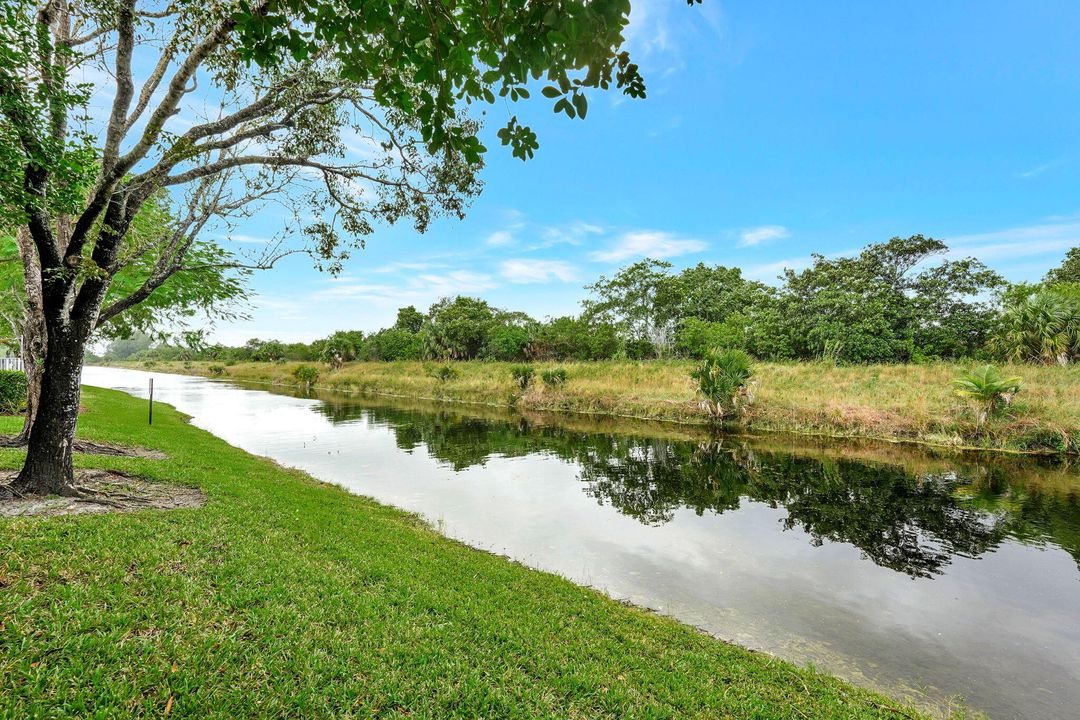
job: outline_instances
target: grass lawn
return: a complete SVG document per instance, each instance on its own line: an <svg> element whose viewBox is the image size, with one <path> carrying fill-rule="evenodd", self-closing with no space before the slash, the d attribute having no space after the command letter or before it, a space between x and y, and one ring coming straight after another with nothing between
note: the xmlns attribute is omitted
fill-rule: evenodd
<svg viewBox="0 0 1080 720"><path fill-rule="evenodd" d="M740 422L745 428L921 442L940 446L1080 454L1080 365L1054 366L1009 365L1002 368L1004 375L1022 377L1022 389L1005 415L978 428L972 406L954 394L952 380L978 366L974 363L839 366L825 363L797 362L788 363L756 362L755 400ZM319 364L319 387L506 406L512 403L522 409L568 411L694 423L706 422L689 374L694 366L690 361L613 361L536 364L536 382L523 393L514 385L509 364L483 361L453 363L458 376L445 382L432 377L433 362L357 362L335 369ZM152 363L154 370L290 385L297 383L292 373L301 363L242 363L230 366L209 362ZM539 380L542 370L562 366L569 376L564 387L548 388ZM146 370L143 363L123 363L129 367Z"/></svg>
<svg viewBox="0 0 1080 720"><path fill-rule="evenodd" d="M209 500L201 509L0 521L0 717L79 717L261 718L272 717L577 718L588 717L890 718L919 716L889 700L807 670L712 639L684 625L623 605L561 579L445 539L409 514L357 497L236 449L187 423L182 414L160 405L152 428L146 427L144 403L117 392L87 389L79 433L89 439L161 449L167 460L78 455L77 465L121 470L163 481L201 486ZM0 465L16 468L21 453L4 449ZM15 418L3 418L0 431L15 430Z"/></svg>

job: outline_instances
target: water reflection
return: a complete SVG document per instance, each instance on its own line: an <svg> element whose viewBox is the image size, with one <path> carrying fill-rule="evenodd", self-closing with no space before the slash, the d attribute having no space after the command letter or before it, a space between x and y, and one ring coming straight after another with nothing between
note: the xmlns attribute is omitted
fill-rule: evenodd
<svg viewBox="0 0 1080 720"><path fill-rule="evenodd" d="M852 545L877 565L920 579L942 573L954 556L976 558L997 548L1006 537L1032 544L1052 543L1068 551L1080 566L1080 504L1077 493L1053 493L1010 481L1008 468L974 464L964 472L949 470L916 474L899 465L806 457L757 449L749 442L728 439L697 442L574 431L517 420L485 420L450 412L421 412L324 400L318 410L335 423L347 423L363 418L392 430L398 447L409 452L422 447L433 457L457 471L485 464L491 457L521 457L542 451L577 465L586 495L650 526L670 522L678 509L687 508L698 514L737 511L747 500L786 510L782 529L801 528L817 547L828 541Z"/></svg>

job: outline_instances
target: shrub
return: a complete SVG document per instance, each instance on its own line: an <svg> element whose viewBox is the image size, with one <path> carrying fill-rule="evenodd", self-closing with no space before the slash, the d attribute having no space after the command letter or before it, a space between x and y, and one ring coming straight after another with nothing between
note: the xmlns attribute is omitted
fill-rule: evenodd
<svg viewBox="0 0 1080 720"><path fill-rule="evenodd" d="M553 368L555 369L545 370L542 374L542 380L545 385L551 387L559 387L565 384L567 379L567 373L565 369L561 368Z"/></svg>
<svg viewBox="0 0 1080 720"><path fill-rule="evenodd" d="M535 369L530 365L515 365L510 367L510 373L516 385L523 390L527 389L532 383L535 373Z"/></svg>
<svg viewBox="0 0 1080 720"><path fill-rule="evenodd" d="M601 360L610 359L616 356L622 345L617 328L609 323L596 323L577 318L561 317L536 326L532 338L525 352L531 360Z"/></svg>
<svg viewBox="0 0 1080 720"><path fill-rule="evenodd" d="M299 365L292 372L293 377L301 384L306 386L310 386L317 382L320 374L318 368L307 365Z"/></svg>
<svg viewBox="0 0 1080 720"><path fill-rule="evenodd" d="M627 358L633 360L642 360L655 358L657 354L656 349L652 342L645 338L637 338L626 341L624 351Z"/></svg>
<svg viewBox="0 0 1080 720"><path fill-rule="evenodd" d="M702 360L712 348L721 347L745 349L747 342L745 327L746 319L740 315L728 319L723 322L707 322L693 317L685 319L680 325L675 335L675 349L682 356Z"/></svg>
<svg viewBox="0 0 1080 720"><path fill-rule="evenodd" d="M753 376L752 360L748 354L740 350L730 350L722 351L714 350L709 352L701 365L690 374L699 384L699 390L704 397L703 407L714 419L721 420L737 411L741 405L753 400L749 390L750 381Z"/></svg>
<svg viewBox="0 0 1080 720"><path fill-rule="evenodd" d="M531 340L531 334L527 328L516 325L501 325L493 328L489 336L484 353L486 357L497 360L510 361L525 359L526 349Z"/></svg>
<svg viewBox="0 0 1080 720"><path fill-rule="evenodd" d="M20 413L25 409L27 394L27 379L24 372L15 370L2 370L0 374L0 414L10 415Z"/></svg>
<svg viewBox="0 0 1080 720"><path fill-rule="evenodd" d="M987 418L997 414L1010 403L1012 398L1020 389L1021 381L1019 377L1005 378L993 365L986 365L954 380L953 385L957 395L973 401L978 407L977 421L980 426Z"/></svg>
<svg viewBox="0 0 1080 720"><path fill-rule="evenodd" d="M438 367L428 371L428 374L440 382L445 382L457 378L460 374L458 370L452 366L447 364Z"/></svg>
<svg viewBox="0 0 1080 720"><path fill-rule="evenodd" d="M373 361L392 361L415 360L421 356L421 344L420 339L417 335L404 330L392 328L382 330L367 337L358 352L357 359Z"/></svg>
<svg viewBox="0 0 1080 720"><path fill-rule="evenodd" d="M224 375L225 371L225 367L221 365L217 364L213 364L208 367L208 371L209 371L211 375L216 377Z"/></svg>

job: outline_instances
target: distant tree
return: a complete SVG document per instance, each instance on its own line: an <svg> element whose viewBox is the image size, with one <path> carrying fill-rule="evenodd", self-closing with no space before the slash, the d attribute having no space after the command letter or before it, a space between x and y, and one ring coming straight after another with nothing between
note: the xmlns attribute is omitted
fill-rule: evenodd
<svg viewBox="0 0 1080 720"><path fill-rule="evenodd" d="M328 337L313 344L313 353L322 361L338 368L342 363L349 362L359 359L364 343L364 333L360 331L336 331Z"/></svg>
<svg viewBox="0 0 1080 720"><path fill-rule="evenodd" d="M463 296L445 298L432 305L428 314L428 320L422 331L423 351L426 357L437 359L450 359L467 360L479 357L486 346L495 322L497 311L484 300Z"/></svg>
<svg viewBox="0 0 1080 720"><path fill-rule="evenodd" d="M920 265L948 251L943 242L918 235L868 246L858 256L829 259L817 254L811 267L800 272L785 270L785 283L765 324L786 338L785 349L800 358L828 356L848 362L904 362L918 354L961 355L980 345L990 332L994 316L983 299L1002 284L1001 278L974 259L940 261L915 272Z"/></svg>
<svg viewBox="0 0 1080 720"><path fill-rule="evenodd" d="M747 332L748 319L740 313L730 315L722 322L707 322L693 316L682 320L676 333L675 349L681 356L699 359L704 358L710 351L720 349L733 349L746 350L750 344Z"/></svg>
<svg viewBox="0 0 1080 720"><path fill-rule="evenodd" d="M276 340L263 340L256 338L252 338L246 342L244 347L250 360L257 362L276 362L286 359L286 348L284 344Z"/></svg>
<svg viewBox="0 0 1080 720"><path fill-rule="evenodd" d="M284 356L286 360L293 361L307 361L315 359L314 353L310 345L300 342L288 343L284 345Z"/></svg>
<svg viewBox="0 0 1080 720"><path fill-rule="evenodd" d="M414 360L419 359L421 354L421 339L416 333L400 328L396 327L381 330L368 336L364 341L360 353L361 359L373 361L391 361Z"/></svg>
<svg viewBox="0 0 1080 720"><path fill-rule="evenodd" d="M583 301L584 317L590 321L610 322L620 328L630 340L647 340L663 354L671 345L680 301L678 284L670 274L671 263L648 258L621 269L610 278L602 276L594 283L586 287L595 297Z"/></svg>
<svg viewBox="0 0 1080 720"><path fill-rule="evenodd" d="M525 359L528 346L532 339L532 334L528 328L520 325L497 323L490 332L484 352L484 356L494 360L509 361L516 361Z"/></svg>
<svg viewBox="0 0 1080 720"><path fill-rule="evenodd" d="M425 320L425 315L419 311L414 306L410 305L398 309L396 321L393 327L396 329L401 330L415 334L420 332Z"/></svg>
<svg viewBox="0 0 1080 720"><path fill-rule="evenodd" d="M107 346L103 356L107 360L125 360L130 358L139 352L147 350L153 345L153 338L146 334L137 332L126 338L119 338L111 341Z"/></svg>
<svg viewBox="0 0 1080 720"><path fill-rule="evenodd" d="M922 270L904 288L914 307L915 323L913 342L915 355L953 359L972 356L984 348L992 335L998 311L994 295L1005 286L1005 281L999 274L973 258L948 261Z"/></svg>
<svg viewBox="0 0 1080 720"><path fill-rule="evenodd" d="M684 270L672 279L670 292L676 305L675 313L680 320L692 318L711 323L722 322L734 314L747 314L748 309L760 303L769 290L763 283L743 279L741 269L721 266L710 266L700 263Z"/></svg>
<svg viewBox="0 0 1080 720"><path fill-rule="evenodd" d="M1046 364L1066 364L1080 360L1080 285L1058 284L1049 287L1022 285L1012 288L1006 297L1005 306L991 344L992 349L1000 356L1010 361Z"/></svg>
<svg viewBox="0 0 1080 720"><path fill-rule="evenodd" d="M1057 267L1050 270L1043 281L1048 284L1069 283L1076 284L1080 284L1080 245L1069 250L1061 264Z"/></svg>
<svg viewBox="0 0 1080 720"><path fill-rule="evenodd" d="M609 323L591 322L584 319L563 316L537 325L533 330L533 336L526 351L529 358L536 360L577 360L582 361L611 359L618 354L622 346L617 327Z"/></svg>

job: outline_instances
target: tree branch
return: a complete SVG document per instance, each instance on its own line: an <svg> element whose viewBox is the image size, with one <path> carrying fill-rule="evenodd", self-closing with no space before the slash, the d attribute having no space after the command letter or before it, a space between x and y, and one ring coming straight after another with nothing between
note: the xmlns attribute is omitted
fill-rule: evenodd
<svg viewBox="0 0 1080 720"><path fill-rule="evenodd" d="M357 165L345 166L333 166L303 157L257 156L236 156L217 161L176 175L168 176L163 184L167 186L182 184L236 167L252 165L261 165L271 167L306 167L315 169L327 174L354 179L363 179L383 185L395 187L407 187L406 183L373 176L361 171Z"/></svg>
<svg viewBox="0 0 1080 720"><path fill-rule="evenodd" d="M119 38L116 53L116 89L103 149L101 173L104 179L111 176L119 153L119 146L127 128L127 115L134 90L131 67L134 38L134 8L135 0L128 0L118 10L117 30Z"/></svg>

